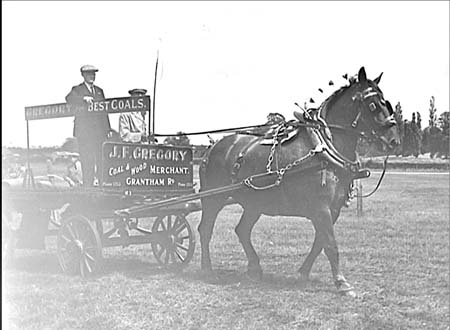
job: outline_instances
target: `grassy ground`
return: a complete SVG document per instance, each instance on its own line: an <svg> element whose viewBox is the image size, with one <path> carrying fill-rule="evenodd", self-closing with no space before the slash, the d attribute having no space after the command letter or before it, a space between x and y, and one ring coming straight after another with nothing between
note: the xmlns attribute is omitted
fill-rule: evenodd
<svg viewBox="0 0 450 330"><path fill-rule="evenodd" d="M342 269L347 278L357 288L358 298L353 299L337 295L332 281L328 261L324 255L320 255L313 269L310 283L301 282L296 271L308 252L313 239L312 225L306 219L281 217L262 217L253 230L253 242L265 273L262 281L254 282L243 276L246 266L246 258L234 232L240 213L239 206L228 206L219 216L211 245L213 264L217 277L213 279L203 277L200 272L200 250L197 234L197 246L194 258L183 273L174 273L159 267L153 257L149 245L105 249L105 270L97 277L85 280L60 274L51 237L48 241L48 249L44 251L18 251L12 268L3 270L3 319L3 329L274 329L449 329L449 177L447 173L398 175L388 173L379 191L369 199L364 200L364 217L356 218L356 200L349 208L344 210L335 228L340 251ZM376 184L377 175L363 181L366 193ZM188 217L195 229L201 215L198 211Z"/></svg>

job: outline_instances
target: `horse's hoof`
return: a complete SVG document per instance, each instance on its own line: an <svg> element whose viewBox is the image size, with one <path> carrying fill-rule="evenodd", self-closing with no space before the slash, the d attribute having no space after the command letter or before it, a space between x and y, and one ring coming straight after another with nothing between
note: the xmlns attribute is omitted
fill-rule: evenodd
<svg viewBox="0 0 450 330"><path fill-rule="evenodd" d="M349 297L356 298L357 296L353 286L352 286L347 282L341 282L338 288L338 293L343 296L347 296Z"/></svg>
<svg viewBox="0 0 450 330"><path fill-rule="evenodd" d="M339 292L342 296L346 296L352 298L357 298L357 296L356 292L352 289L345 291L339 291Z"/></svg>

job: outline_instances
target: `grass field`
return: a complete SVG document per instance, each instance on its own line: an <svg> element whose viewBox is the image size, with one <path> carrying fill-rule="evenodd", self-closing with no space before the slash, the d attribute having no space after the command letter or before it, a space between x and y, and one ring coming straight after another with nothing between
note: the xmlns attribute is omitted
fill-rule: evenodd
<svg viewBox="0 0 450 330"><path fill-rule="evenodd" d="M313 228L309 221L299 218L277 217L262 217L253 230L253 243L260 257L264 273L262 281L256 282L247 279L243 274L246 269L246 257L234 231L241 211L239 206L227 206L219 216L211 245L213 265L216 271L216 278L204 278L200 271L200 251L198 237L195 255L189 266L181 273L173 273L158 266L148 245L105 249L105 270L95 278L84 280L78 277L69 277L60 273L51 237L46 251L17 251L13 266L2 271L3 293L3 329L263 329L449 329L449 174L444 172L437 174L387 174L378 193L364 200L364 217L356 218L356 200L344 210L335 227L340 253L342 269L346 277L356 288L358 295L356 299L338 296L334 287L328 261L323 254L318 257L309 282L301 282L296 271L308 252L313 239ZM374 175L363 182L366 193L375 185L378 175ZM196 228L201 214L197 212L188 217L192 226Z"/></svg>

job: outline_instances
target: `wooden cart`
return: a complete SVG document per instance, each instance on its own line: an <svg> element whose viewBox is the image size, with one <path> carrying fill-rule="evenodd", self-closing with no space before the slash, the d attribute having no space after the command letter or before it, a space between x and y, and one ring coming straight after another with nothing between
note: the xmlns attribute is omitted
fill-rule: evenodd
<svg viewBox="0 0 450 330"><path fill-rule="evenodd" d="M102 248L116 246L127 246L135 244L149 244L157 261L162 264L182 266L188 264L194 254L195 242L195 234L186 218L189 213L200 210L199 196L195 192L193 178L193 148L158 144L136 144L117 142L104 142L103 147L103 176L101 186L87 188L62 184L54 185L33 176L33 171L28 157L26 172L22 179L6 180L2 181L2 253L6 256L10 254L13 248L45 248L44 243L45 236L57 235L57 253L60 266L64 272L84 276L96 273L102 265ZM76 110L65 104L50 105L25 108L28 154L30 136L29 121L33 120L73 116ZM143 96L139 102L134 98L118 98L101 101L110 103L109 113L135 111L134 104L139 104L139 111L151 109L149 96ZM22 215L22 220L18 229L13 231L10 226L14 212ZM101 108L98 104L80 110L87 111ZM145 218L145 225L140 221ZM148 225L150 219L153 225Z"/></svg>

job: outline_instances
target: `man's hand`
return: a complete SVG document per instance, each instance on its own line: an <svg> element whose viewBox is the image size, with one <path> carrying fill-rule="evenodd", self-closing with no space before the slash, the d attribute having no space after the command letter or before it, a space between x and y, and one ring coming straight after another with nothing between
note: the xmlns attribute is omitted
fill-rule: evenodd
<svg viewBox="0 0 450 330"><path fill-rule="evenodd" d="M88 103L92 103L93 99L93 97L91 96L85 96L84 95L83 100Z"/></svg>

